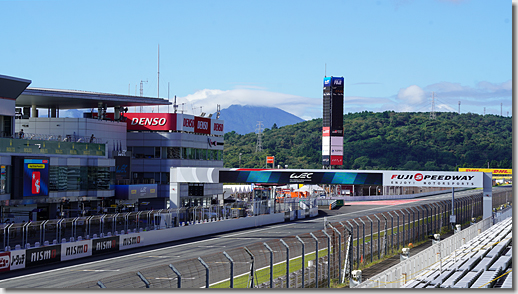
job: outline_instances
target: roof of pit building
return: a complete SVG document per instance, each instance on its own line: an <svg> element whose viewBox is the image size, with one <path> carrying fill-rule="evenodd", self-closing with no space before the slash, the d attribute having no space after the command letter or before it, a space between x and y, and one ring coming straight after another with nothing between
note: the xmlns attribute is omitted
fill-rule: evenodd
<svg viewBox="0 0 518 294"><path fill-rule="evenodd" d="M141 106L166 105L172 104L168 99L136 96L104 93L87 91L38 88L37 88L30 87L24 90L16 99L16 107L28 107L35 106L39 108L77 109L98 108L100 101L108 107L124 106L122 107Z"/></svg>

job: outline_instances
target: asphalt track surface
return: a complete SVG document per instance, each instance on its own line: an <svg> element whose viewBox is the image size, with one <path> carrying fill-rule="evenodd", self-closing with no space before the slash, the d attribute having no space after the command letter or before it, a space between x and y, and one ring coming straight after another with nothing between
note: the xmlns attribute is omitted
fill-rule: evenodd
<svg viewBox="0 0 518 294"><path fill-rule="evenodd" d="M237 247L247 246L259 242L265 242L272 239L277 239L316 231L324 228L324 216L328 222L337 222L372 214L406 208L438 201L451 199L451 193L406 200L374 201L365 201L354 203L347 203L339 209L331 210L319 210L319 217L283 223L206 236L145 247L127 250L117 253L68 261L30 269L24 269L0 274L0 288L61 288L68 287L89 281L96 281L104 279L110 276L128 272L136 272L144 268L164 264L168 264L184 260L217 253ZM469 191L455 192L455 198L482 192L479 190L471 190Z"/></svg>

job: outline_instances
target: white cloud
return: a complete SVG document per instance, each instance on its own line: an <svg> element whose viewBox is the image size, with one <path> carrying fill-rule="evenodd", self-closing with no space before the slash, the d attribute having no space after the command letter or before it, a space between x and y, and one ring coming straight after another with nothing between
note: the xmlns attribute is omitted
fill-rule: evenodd
<svg viewBox="0 0 518 294"><path fill-rule="evenodd" d="M250 89L250 87L239 87L241 88L231 90L205 89L197 91L184 97L177 97L177 102L180 111L184 102L183 107L186 113L193 113L198 115L202 112L208 113L212 113L216 112L218 103L223 110L231 105L244 105L261 106L276 107L300 117L304 119L309 119L323 116L321 108L322 103L320 99L311 98L262 90L256 88ZM170 109L172 113L172 107Z"/></svg>
<svg viewBox="0 0 518 294"><path fill-rule="evenodd" d="M397 99L403 104L399 107L401 107L405 109L410 108L415 105L418 104L425 102L425 93L423 89L416 85L412 85L406 88L400 89L397 95Z"/></svg>

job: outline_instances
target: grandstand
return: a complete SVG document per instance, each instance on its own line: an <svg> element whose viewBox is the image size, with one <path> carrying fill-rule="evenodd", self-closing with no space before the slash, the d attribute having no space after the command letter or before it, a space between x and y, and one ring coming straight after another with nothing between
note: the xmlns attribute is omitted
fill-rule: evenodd
<svg viewBox="0 0 518 294"><path fill-rule="evenodd" d="M491 288L495 287L504 288L512 288L512 240L512 216L491 227L473 239L469 241L454 252L441 260L442 264L436 263L425 272L411 281L405 284L402 288Z"/></svg>
<svg viewBox="0 0 518 294"><path fill-rule="evenodd" d="M404 260L381 273L362 282L354 288L512 288L512 208L510 207L504 211L471 225L465 229L456 231L455 234L441 241L439 235L430 236L434 245Z"/></svg>

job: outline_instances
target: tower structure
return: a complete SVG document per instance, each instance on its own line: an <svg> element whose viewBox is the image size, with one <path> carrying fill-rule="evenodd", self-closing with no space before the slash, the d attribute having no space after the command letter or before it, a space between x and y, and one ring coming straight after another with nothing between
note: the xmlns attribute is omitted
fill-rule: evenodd
<svg viewBox="0 0 518 294"><path fill-rule="evenodd" d="M324 77L323 94L323 116L322 139L322 163L324 168L336 165L343 165L343 109L344 77Z"/></svg>
<svg viewBox="0 0 518 294"><path fill-rule="evenodd" d="M262 151L262 129L263 131L262 125L262 121L258 121L258 125L257 123L258 128L256 129L257 133L257 140L256 149L256 153Z"/></svg>
<svg viewBox="0 0 518 294"><path fill-rule="evenodd" d="M436 120L434 119L436 119L435 108L435 99L434 92L432 92L432 99L431 106L430 119Z"/></svg>

